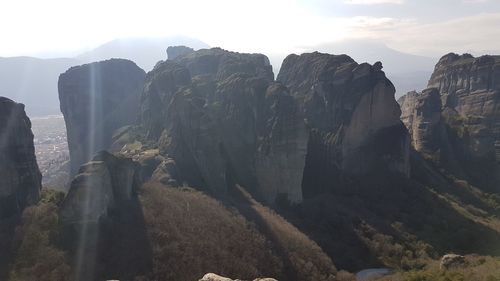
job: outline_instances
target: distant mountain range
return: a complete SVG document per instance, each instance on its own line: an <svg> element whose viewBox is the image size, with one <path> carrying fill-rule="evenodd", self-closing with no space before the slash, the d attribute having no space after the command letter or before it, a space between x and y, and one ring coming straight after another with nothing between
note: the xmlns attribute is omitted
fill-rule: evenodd
<svg viewBox="0 0 500 281"><path fill-rule="evenodd" d="M64 72L72 66L80 64L78 60L70 58L50 59L42 59L30 57L11 57L7 58L0 58L0 96L4 96L25 104L27 113L29 117L60 114L58 94L57 91L57 83L59 74Z"/></svg>
<svg viewBox="0 0 500 281"><path fill-rule="evenodd" d="M28 115L32 117L56 114L60 114L59 103L57 91L57 82L59 75L72 66L113 58L124 58L132 60L140 67L147 71L151 70L158 61L166 59L166 47L173 45L185 45L195 49L208 48L208 44L196 39L180 36L153 39L149 38L134 38L113 40L94 49L71 58L44 59L29 57L16 57L0 58L0 95L8 97L25 104ZM424 88L433 69L436 59L403 53L392 49L377 41L354 40L346 42L326 44L304 48L305 51L316 51L338 54L345 53L357 61L373 63L377 61L383 61L384 70L396 87L398 97L412 90L420 90ZM277 74L282 61L287 54L268 54L274 69L274 73Z"/></svg>
<svg viewBox="0 0 500 281"><path fill-rule="evenodd" d="M174 36L176 37L156 38L117 39L104 44L90 51L84 53L75 57L80 61L87 63L113 58L125 58L134 61L136 64L147 72L153 69L154 66L158 61L167 59L166 50L168 46L179 45L183 45L188 46L194 49L208 48L210 46L199 40L181 36Z"/></svg>
<svg viewBox="0 0 500 281"><path fill-rule="evenodd" d="M198 40L180 36L155 39L143 38L120 39L111 41L73 58L65 58L43 59L31 57L0 57L0 96L4 96L25 104L27 113L31 117L36 117L49 115L60 114L57 86L59 75L71 67L81 64L113 58L124 58L132 60L140 67L147 71L151 70L158 61L166 59L166 48L171 45L186 45L196 49L209 47L208 45Z"/></svg>

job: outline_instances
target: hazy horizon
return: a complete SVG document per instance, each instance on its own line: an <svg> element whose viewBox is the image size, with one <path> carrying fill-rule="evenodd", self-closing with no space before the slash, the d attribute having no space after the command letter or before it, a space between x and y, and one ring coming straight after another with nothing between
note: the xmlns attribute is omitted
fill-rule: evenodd
<svg viewBox="0 0 500 281"><path fill-rule="evenodd" d="M8 11L0 20L0 25L13 27L1 33L3 43L0 47L0 57L21 56L32 56L45 58L62 57L72 57L113 40L124 38L149 38L153 40L174 36L185 36L201 40L209 45L242 52L279 53L300 52L321 44L354 40L375 40L401 52L435 58L450 52L469 52L476 55L497 52L500 48L500 31L496 28L500 23L500 2L491 0L445 0L441 1L395 0L359 0L267 1L259 0L250 2L244 1L217 0L208 2L191 0L180 2L151 0L138 2L134 1L75 1L52 0L42 2L31 0L14 1L9 0L2 3L3 10Z"/></svg>

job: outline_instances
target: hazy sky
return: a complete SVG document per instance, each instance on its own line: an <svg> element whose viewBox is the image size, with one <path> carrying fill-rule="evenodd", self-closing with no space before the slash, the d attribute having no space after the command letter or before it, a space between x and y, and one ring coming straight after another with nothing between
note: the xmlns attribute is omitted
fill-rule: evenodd
<svg viewBox="0 0 500 281"><path fill-rule="evenodd" d="M475 53L500 51L500 0L250 0L182 0L176 1L156 0L0 0L0 56L51 54L57 55L74 53L80 50L93 47L116 38L131 37L157 37L181 34L202 40L210 45L240 51L277 53L334 41L364 38L381 40L391 47L406 52L437 57L450 51L461 52L469 51Z"/></svg>

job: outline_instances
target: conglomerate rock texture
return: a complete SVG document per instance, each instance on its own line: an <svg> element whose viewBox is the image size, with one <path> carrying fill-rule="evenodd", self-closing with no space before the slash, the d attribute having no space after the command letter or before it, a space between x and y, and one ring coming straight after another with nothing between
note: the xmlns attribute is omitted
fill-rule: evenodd
<svg viewBox="0 0 500 281"><path fill-rule="evenodd" d="M497 185L500 175L500 57L488 55L476 58L469 54L459 55L451 53L442 57L437 64L428 84L428 89L421 93L410 93L400 100L405 124L410 128L414 145L417 150L426 153L433 151L433 159L457 174L491 190L498 191ZM437 129L444 126L446 130Z"/></svg>
<svg viewBox="0 0 500 281"><path fill-rule="evenodd" d="M96 152L110 147L112 134L115 130L123 126L132 124L136 122L140 95L144 82L145 72L134 63L130 61L121 59L112 59L104 61L73 67L60 75L58 85L59 91L60 107L65 119L71 164L71 176L75 175L82 164L90 160Z"/></svg>
<svg viewBox="0 0 500 281"><path fill-rule="evenodd" d="M186 182L193 186L205 187L216 194L224 195L231 185L237 183L272 202L280 195L293 202L301 202L304 193L313 196L330 188L333 181L345 174L351 175L371 173L380 168L405 175L409 174L408 152L409 140L407 132L399 118L401 113L394 97L395 88L381 70L381 65L358 64L349 57L317 53L290 56L286 58L276 82L268 58L260 54L241 54L215 48L190 52L158 64L147 76L141 104L142 124L149 139L159 143L161 153L174 159L178 168L179 182Z"/></svg>
<svg viewBox="0 0 500 281"><path fill-rule="evenodd" d="M0 97L0 219L6 217L16 214L20 214L24 208L37 202L40 196L41 182L41 175L36 160L30 119L26 115L23 104L17 103L5 97Z"/></svg>

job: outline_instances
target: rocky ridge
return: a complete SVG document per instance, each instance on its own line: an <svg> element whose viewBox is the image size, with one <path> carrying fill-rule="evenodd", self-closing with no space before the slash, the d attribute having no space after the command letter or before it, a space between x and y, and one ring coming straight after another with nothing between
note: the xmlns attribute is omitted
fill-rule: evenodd
<svg viewBox="0 0 500 281"><path fill-rule="evenodd" d="M0 218L8 217L14 214L20 214L25 207L37 203L40 197L41 181L42 178L36 160L30 119L26 115L23 104L17 103L5 97L0 97Z"/></svg>
<svg viewBox="0 0 500 281"><path fill-rule="evenodd" d="M179 182L187 182L191 185L207 188L216 194L225 194L232 183L239 183L272 202L281 194L293 202L301 202L304 182L310 187L317 178L316 171L334 170L333 174L363 174L374 172L375 167L387 166L390 171L409 175L408 150L408 136L399 118L400 112L394 97L394 87L381 71L382 65L358 64L348 57L316 53L289 56L284 62L277 81L273 81L273 73L267 57L257 54L239 54L216 48L186 53L158 64L147 76L142 98L141 120L150 141L159 142L161 154L168 155L176 161L180 177ZM318 185L325 186L336 179L328 172L328 178ZM378 148L372 153L366 153L374 145ZM305 191L315 194L325 187L314 191ZM389 135L398 137L385 139Z"/></svg>

